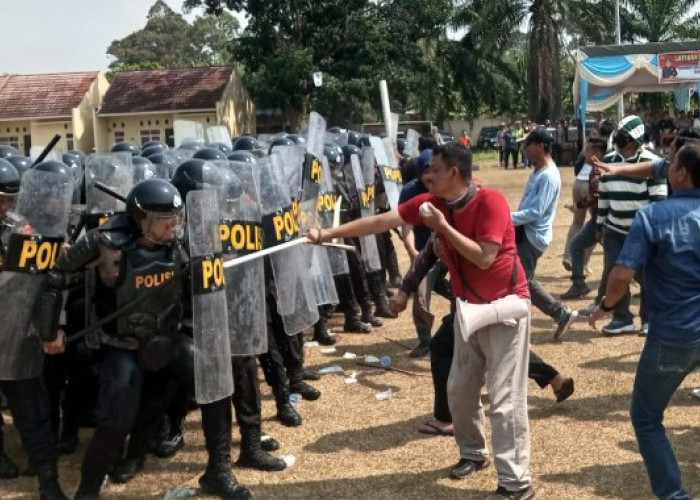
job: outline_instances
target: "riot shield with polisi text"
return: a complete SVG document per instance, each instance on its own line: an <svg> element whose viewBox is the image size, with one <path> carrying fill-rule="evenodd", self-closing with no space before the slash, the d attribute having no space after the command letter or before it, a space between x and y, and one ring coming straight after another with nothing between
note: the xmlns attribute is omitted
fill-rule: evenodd
<svg viewBox="0 0 700 500"><path fill-rule="evenodd" d="M219 232L219 212L216 189L191 190L187 195L186 207L187 211L187 231L191 271L192 315L194 350L195 397L199 404L206 404L223 399L233 393L233 384L229 332L228 328L224 270L223 265L221 240Z"/></svg>

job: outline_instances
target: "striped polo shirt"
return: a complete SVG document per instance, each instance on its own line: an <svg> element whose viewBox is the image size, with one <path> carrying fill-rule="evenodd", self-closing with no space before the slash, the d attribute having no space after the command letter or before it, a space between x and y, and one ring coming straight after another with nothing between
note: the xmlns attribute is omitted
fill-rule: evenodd
<svg viewBox="0 0 700 500"><path fill-rule="evenodd" d="M599 228L605 227L621 234L626 235L638 210L643 207L653 202L662 200L667 197L668 192L666 179L658 179L610 175L600 177L597 222ZM645 149L640 149L633 157L624 158L617 152L606 155L604 159L604 163L637 163L655 160L659 157Z"/></svg>

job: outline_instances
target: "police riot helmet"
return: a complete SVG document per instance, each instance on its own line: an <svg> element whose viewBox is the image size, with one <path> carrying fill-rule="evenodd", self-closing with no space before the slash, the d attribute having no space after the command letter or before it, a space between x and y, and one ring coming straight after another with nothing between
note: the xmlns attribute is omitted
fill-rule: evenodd
<svg viewBox="0 0 700 500"><path fill-rule="evenodd" d="M157 147L161 149L161 151L168 151L169 148L167 144L161 141L157 140L151 140L142 145L142 151L148 148L153 147Z"/></svg>
<svg viewBox="0 0 700 500"><path fill-rule="evenodd" d="M21 156L20 152L14 147L9 145L0 145L0 158L6 159L10 157L17 156Z"/></svg>
<svg viewBox="0 0 700 500"><path fill-rule="evenodd" d="M371 146L368 135L363 135L358 138L356 146L360 148L364 147L368 147Z"/></svg>
<svg viewBox="0 0 700 500"><path fill-rule="evenodd" d="M55 160L48 160L40 163L34 166L33 169L41 171L57 173L57 174L65 175L72 183L73 177L72 173L69 167L63 163Z"/></svg>
<svg viewBox="0 0 700 500"><path fill-rule="evenodd" d="M194 153L193 158L207 160L226 160L227 156L221 150L209 147L198 150Z"/></svg>
<svg viewBox="0 0 700 500"><path fill-rule="evenodd" d="M184 140L183 141L178 148L183 149L196 151L206 147L205 143L201 140L193 138L189 138Z"/></svg>
<svg viewBox="0 0 700 500"><path fill-rule="evenodd" d="M227 155L234 151L233 150L232 147L227 144L220 142L213 142L215 143L210 143L208 147L211 148L216 149L222 152Z"/></svg>
<svg viewBox="0 0 700 500"><path fill-rule="evenodd" d="M21 178L25 171L32 167L32 160L24 156L13 156L8 158L5 158L5 160L12 164L16 169Z"/></svg>
<svg viewBox="0 0 700 500"><path fill-rule="evenodd" d="M354 131L348 131L348 137L347 141L348 145L358 146L360 135L358 132Z"/></svg>
<svg viewBox="0 0 700 500"><path fill-rule="evenodd" d="M329 133L336 134L344 133L344 131L341 127L337 126L331 126L333 127L328 128L327 132Z"/></svg>
<svg viewBox="0 0 700 500"><path fill-rule="evenodd" d="M123 141L114 144L111 149L111 152L126 152L132 155L132 156L136 156L140 154L141 148L137 144L127 141Z"/></svg>
<svg viewBox="0 0 700 500"><path fill-rule="evenodd" d="M398 137L396 142L399 153L403 154L407 143L406 139L402 137Z"/></svg>
<svg viewBox="0 0 700 500"><path fill-rule="evenodd" d="M178 223L183 210L183 202L178 190L170 183L164 179L152 178L140 182L134 186L127 196L126 205L126 214L133 228L141 235L157 244L168 244L175 238L161 235L155 227L156 219L172 219L173 226L168 229L173 231L173 236L178 235L175 227Z"/></svg>
<svg viewBox="0 0 700 500"><path fill-rule="evenodd" d="M288 134L286 137L291 140L295 144L304 144L306 143L306 139L301 135L297 134Z"/></svg>
<svg viewBox="0 0 700 500"><path fill-rule="evenodd" d="M277 138L271 142L269 147L268 154L271 154L274 148L277 147L293 146L296 143L288 136Z"/></svg>
<svg viewBox="0 0 700 500"><path fill-rule="evenodd" d="M0 195L11 196L15 196L19 192L20 182L20 176L16 168L8 161L4 159L0 159Z"/></svg>
<svg viewBox="0 0 700 500"><path fill-rule="evenodd" d="M140 156L147 158L155 154L163 153L168 151L168 149L164 148L159 145L153 145L147 147L145 145L141 152Z"/></svg>
<svg viewBox="0 0 700 500"><path fill-rule="evenodd" d="M236 151L241 150L254 151L259 149L258 140L251 136L242 136L237 139L233 145L233 150Z"/></svg>
<svg viewBox="0 0 700 500"><path fill-rule="evenodd" d="M323 153L327 157L330 169L334 169L342 167L344 163L344 155L342 149L337 144L333 143L325 143Z"/></svg>
<svg viewBox="0 0 700 500"><path fill-rule="evenodd" d="M83 152L79 150L68 150L64 153L69 154L79 158L82 166L84 166L87 155Z"/></svg>
<svg viewBox="0 0 700 500"><path fill-rule="evenodd" d="M244 150L240 150L238 151L234 151L228 155L228 159L232 161L244 162L247 163L256 163L256 158L250 151Z"/></svg>
<svg viewBox="0 0 700 500"><path fill-rule="evenodd" d="M150 160L150 159L139 156L132 158L132 166L134 173L134 178L141 180L145 179L150 178L156 175L155 170L154 164Z"/></svg>
<svg viewBox="0 0 700 500"><path fill-rule="evenodd" d="M68 166L74 165L78 167L82 167L83 163L83 158L73 152L65 152L61 154L62 162Z"/></svg>
<svg viewBox="0 0 700 500"><path fill-rule="evenodd" d="M205 186L205 178L209 179L213 178L213 170L215 167L212 163L200 158L191 158L180 164L175 171L171 180L172 183L179 192L183 200L186 200L186 194L192 190L201 189Z"/></svg>
<svg viewBox="0 0 700 500"><path fill-rule="evenodd" d="M356 155L361 158L362 156L362 150L358 146L349 144L342 147L342 151L344 156L345 163L349 162L352 155Z"/></svg>
<svg viewBox="0 0 700 500"><path fill-rule="evenodd" d="M159 153L149 156L148 160L152 163L158 165L163 165L167 169L171 176L177 168L178 164L177 160L172 156L170 152L162 152L164 153Z"/></svg>

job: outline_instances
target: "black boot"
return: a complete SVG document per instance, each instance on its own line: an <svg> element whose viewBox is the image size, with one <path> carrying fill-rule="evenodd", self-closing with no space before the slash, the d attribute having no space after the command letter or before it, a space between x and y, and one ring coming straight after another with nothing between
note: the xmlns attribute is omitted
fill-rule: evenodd
<svg viewBox="0 0 700 500"><path fill-rule="evenodd" d="M319 344L329 346L336 344L336 339L330 333L326 326L325 318L320 318L318 322L314 324L314 331L313 340L317 341Z"/></svg>
<svg viewBox="0 0 700 500"><path fill-rule="evenodd" d="M14 478L19 477L20 471L17 465L5 454L4 449L4 438L1 426L0 429L0 479L10 479Z"/></svg>
<svg viewBox="0 0 700 500"><path fill-rule="evenodd" d="M350 313L345 313L345 321L343 329L345 332L352 333L371 333L372 330L370 325L360 320L360 316L355 312Z"/></svg>
<svg viewBox="0 0 700 500"><path fill-rule="evenodd" d="M169 431L166 436L158 445L153 452L154 455L160 458L172 458L179 450L183 448L185 444L184 439L184 429L183 431L184 420L180 420L176 422L171 422Z"/></svg>
<svg viewBox="0 0 700 500"><path fill-rule="evenodd" d="M54 462L49 462L47 463L37 464L35 468L39 485L40 496L41 500L67 500L67 498L61 489L58 479L57 464Z"/></svg>
<svg viewBox="0 0 700 500"><path fill-rule="evenodd" d="M277 407L277 418L283 425L291 427L294 426L298 426L302 424L302 417L296 410L289 400L290 391L285 387L273 389L273 392Z"/></svg>
<svg viewBox="0 0 700 500"><path fill-rule="evenodd" d="M199 479L200 487L203 493L213 495L227 499L246 499L251 498L251 493L246 487L238 483L232 471L231 467L230 456L225 459L220 459L215 462L208 464L204 474Z"/></svg>
<svg viewBox="0 0 700 500"><path fill-rule="evenodd" d="M383 326L383 322L378 318L373 315L372 310L372 306L370 302L366 302L361 304L361 315L360 320L365 323L374 327L379 327Z"/></svg>
<svg viewBox="0 0 700 500"><path fill-rule="evenodd" d="M386 268L389 278L389 285L393 288L400 288L402 283L402 277L400 271L396 252L393 245L392 246L390 237L388 240L389 243L386 247Z"/></svg>
<svg viewBox="0 0 700 500"><path fill-rule="evenodd" d="M319 372L316 370L309 369L305 368L302 368L301 372L301 376L303 380L320 380L321 376Z"/></svg>
<svg viewBox="0 0 700 500"><path fill-rule="evenodd" d="M317 389L300 379L290 380L290 393L296 393L300 394L303 399L313 401L319 399L321 395L321 391Z"/></svg>
<svg viewBox="0 0 700 500"><path fill-rule="evenodd" d="M280 471L286 469L286 463L282 459L272 456L261 448L261 431L259 426L240 426L241 433L240 456L236 463L237 467L242 467L251 468L264 471Z"/></svg>
<svg viewBox="0 0 700 500"><path fill-rule="evenodd" d="M128 482L134 478L143 468L145 463L145 455L141 454L133 456L128 456L118 461L110 475L112 481L118 484L123 484Z"/></svg>
<svg viewBox="0 0 700 500"><path fill-rule="evenodd" d="M368 283L375 306L374 316L389 318L395 318L398 316L389 309L388 300L386 294L385 287L379 272L373 272L367 274Z"/></svg>
<svg viewBox="0 0 700 500"><path fill-rule="evenodd" d="M261 448L265 451L269 452L278 450L280 447L279 443L276 439L269 435L263 432L261 435Z"/></svg>

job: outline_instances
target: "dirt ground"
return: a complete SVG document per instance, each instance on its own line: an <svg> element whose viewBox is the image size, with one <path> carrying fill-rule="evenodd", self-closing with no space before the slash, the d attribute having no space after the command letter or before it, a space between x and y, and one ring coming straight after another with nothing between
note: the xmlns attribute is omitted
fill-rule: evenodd
<svg viewBox="0 0 700 500"><path fill-rule="evenodd" d="M315 369L338 363L345 373L326 375L315 385L324 393L318 402L300 402L298 408L305 421L301 427L287 428L274 421L275 407L268 388L263 382L263 429L281 441L281 454L294 454L297 463L283 472L267 473L236 469L238 480L250 487L256 498L340 499L371 499L482 498L497 486L493 466L464 481L449 480L449 468L460 458L452 437L429 437L415 430L432 412L432 390L429 359L412 360L406 354L416 341L410 310L369 334L339 334L335 353L321 353L322 347L306 347L307 366ZM533 311L532 348L552 365L575 378L576 392L570 399L557 405L550 389L541 390L531 381L529 402L532 440L532 473L538 499L614 498L633 499L651 498L647 477L637 448L628 414L633 377L643 339L635 335L606 338L579 321L561 344L552 341L553 323L541 313ZM103 490L104 498L160 498L178 487L194 488L207 460L197 411L188 416L185 449L170 461L149 457L144 473L127 485L108 484ZM666 414L666 426L681 466L687 488L700 495L700 402L692 397L691 388L700 386L700 374L695 373L679 388ZM563 205L570 201L573 171L566 167L561 169L563 184L552 244L538 264L538 278L555 296L567 290L570 281L560 262L571 214ZM478 179L505 192L512 208L516 208L530 170L505 170L483 163ZM83 430L78 453L60 459L61 482L69 494L77 488L81 458L91 431ZM0 499L37 497L34 479L22 478L0 482ZM391 356L395 367L410 371L413 375L360 367L355 359L342 359L346 352L362 355ZM14 427L5 426L7 451L21 464L25 462ZM449 304L438 296L433 300L437 327ZM602 266L602 253L599 247L594 251L590 266L598 273ZM409 265L401 244L397 245L403 272ZM380 401L374 395L391 388L393 399ZM338 333L342 328L342 318L336 315L330 326ZM235 428L232 455L236 458L239 433ZM571 301L570 307L583 308L590 300ZM346 384L344 379L357 371L357 384ZM595 290L598 276L593 276L588 283Z"/></svg>

